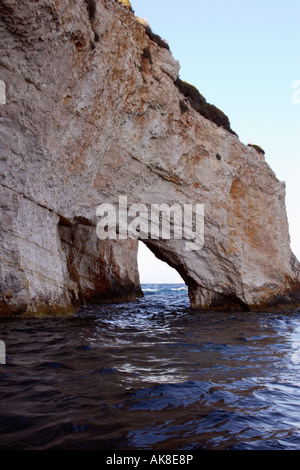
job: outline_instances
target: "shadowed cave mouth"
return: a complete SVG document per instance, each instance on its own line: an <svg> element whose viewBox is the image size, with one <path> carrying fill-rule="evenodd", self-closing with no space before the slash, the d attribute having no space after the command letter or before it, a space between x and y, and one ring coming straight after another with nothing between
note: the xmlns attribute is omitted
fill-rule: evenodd
<svg viewBox="0 0 300 470"><path fill-rule="evenodd" d="M197 308L199 287L189 275L180 257L172 247L153 239L139 240L138 260L137 258L140 282L135 279L126 278L124 283L120 282L118 265L114 263L114 257L110 244L98 244L99 240L95 237L95 227L89 221L79 217L72 223L61 216L58 225L58 233L61 243L63 256L66 263L66 267L70 280L70 289L74 305L85 303L110 303L132 301L142 296L147 284L166 285L176 285L187 288L182 289L182 293L189 297L191 308ZM242 302L233 292L221 293L215 292L208 310L237 310L249 311L249 307ZM96 256L101 245L101 256Z"/></svg>

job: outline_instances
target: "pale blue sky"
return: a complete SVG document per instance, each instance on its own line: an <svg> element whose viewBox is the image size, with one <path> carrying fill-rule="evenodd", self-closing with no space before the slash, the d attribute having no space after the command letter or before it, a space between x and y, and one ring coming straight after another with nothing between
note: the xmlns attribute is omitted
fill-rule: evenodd
<svg viewBox="0 0 300 470"><path fill-rule="evenodd" d="M213 0L208 1L194 0L131 0L135 15L147 19L153 31L168 41L173 55L181 64L180 78L195 85L210 103L214 104L228 115L233 129L239 136L240 140L246 144L251 142L259 145L266 151L266 159L279 179L286 182L287 192L286 202L291 234L291 245L295 254L300 258L300 222L299 211L300 189L300 104L293 103L292 96L295 91L292 87L292 83L300 79L300 0L254 0L250 2ZM142 282L155 282L159 274L168 282L172 272L158 264L151 264L150 259L141 254L139 257Z"/></svg>

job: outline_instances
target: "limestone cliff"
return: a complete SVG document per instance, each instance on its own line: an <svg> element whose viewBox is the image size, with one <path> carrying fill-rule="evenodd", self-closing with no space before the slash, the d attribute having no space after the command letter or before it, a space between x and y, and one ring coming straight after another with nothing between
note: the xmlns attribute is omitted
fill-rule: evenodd
<svg viewBox="0 0 300 470"><path fill-rule="evenodd" d="M120 195L127 195L129 203L200 203L205 205L205 241L202 250L187 251L183 240L144 240L150 249L159 257L178 270L189 287L191 306L208 309L225 308L260 309L299 301L300 265L290 250L288 225L285 207L285 185L278 180L260 152L243 144L225 123L201 114L178 84L179 66L166 45L159 42L137 19L132 11L115 1L55 0L1 0L1 33L0 78L6 85L6 105L0 105L1 199L1 288L0 311L5 315L72 314L84 300L98 302L130 300L142 295L137 268L137 240L99 240L96 235L96 210L99 204L116 201Z"/></svg>

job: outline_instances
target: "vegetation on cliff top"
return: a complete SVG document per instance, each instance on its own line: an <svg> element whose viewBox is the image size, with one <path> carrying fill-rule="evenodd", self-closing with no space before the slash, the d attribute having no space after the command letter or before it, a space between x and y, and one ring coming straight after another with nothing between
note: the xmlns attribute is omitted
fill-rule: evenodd
<svg viewBox="0 0 300 470"><path fill-rule="evenodd" d="M132 12L133 12L133 9L131 4L129 0L117 0L117 2L121 4L126 7L126 8Z"/></svg>
<svg viewBox="0 0 300 470"><path fill-rule="evenodd" d="M217 126L222 127L232 134L237 135L231 128L229 118L219 109L215 106L208 103L201 93L197 89L196 87L178 78L174 83L193 108L200 114L212 122L214 122ZM167 42L158 35L153 32L147 21L141 18L136 18L145 29L146 33L151 40L161 47L170 51L170 48ZM116 1L124 6L128 9L133 12L131 4L129 0L114 0ZM153 63L149 48L144 48L143 53L143 57L147 58L151 64ZM188 108L185 102L180 99L180 108L182 113L187 112ZM88 2L94 0L85 0Z"/></svg>
<svg viewBox="0 0 300 470"><path fill-rule="evenodd" d="M161 47L166 49L169 50L170 50L169 44L163 39L158 35L154 33L153 32L149 25L145 25L147 26L144 26L147 34L149 38Z"/></svg>
<svg viewBox="0 0 300 470"><path fill-rule="evenodd" d="M170 50L170 48L166 40L163 39L158 35L153 32L149 24L146 19L137 17L136 18L139 22L145 29L146 33L151 40L161 47L166 48L164 49Z"/></svg>
<svg viewBox="0 0 300 470"><path fill-rule="evenodd" d="M253 148L260 153L265 154L265 151L259 146L255 144L248 144L248 146Z"/></svg>
<svg viewBox="0 0 300 470"><path fill-rule="evenodd" d="M207 119L216 124L217 126L222 127L232 134L237 135L231 128L229 118L219 109L215 106L208 103L204 97L198 90L196 87L178 78L174 83L179 90L187 100L190 104L196 111Z"/></svg>

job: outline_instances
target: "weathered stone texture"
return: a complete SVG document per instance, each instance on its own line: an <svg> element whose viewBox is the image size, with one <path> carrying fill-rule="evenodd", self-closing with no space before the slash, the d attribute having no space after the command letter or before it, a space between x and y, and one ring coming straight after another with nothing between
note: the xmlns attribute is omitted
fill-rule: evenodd
<svg viewBox="0 0 300 470"><path fill-rule="evenodd" d="M100 241L95 237L96 207L103 202L117 202L118 195L128 195L128 203L205 203L205 243L202 251L186 251L184 241L146 240L147 244L156 254L178 270L188 285L192 307L206 308L269 308L273 305L299 301L299 263L291 253L285 205L285 186L276 177L262 154L241 143L237 137L204 118L191 107L174 84L179 74L179 65L168 50L151 41L144 28L130 11L112 0L97 0L95 13L91 19L84 0L43 0L36 2L25 0L2 0L0 34L0 79L6 83L6 105L1 105L0 150L1 154L0 177L3 198L1 202L1 314L32 314L75 311L80 301L132 300L141 294L136 259L137 241ZM184 113L181 102L188 107Z"/></svg>

